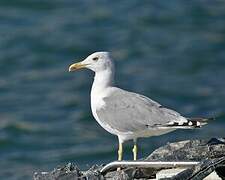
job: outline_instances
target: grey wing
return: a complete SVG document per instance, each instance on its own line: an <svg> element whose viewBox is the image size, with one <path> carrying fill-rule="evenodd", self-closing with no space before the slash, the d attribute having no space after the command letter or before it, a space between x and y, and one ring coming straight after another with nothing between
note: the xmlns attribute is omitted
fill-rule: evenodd
<svg viewBox="0 0 225 180"><path fill-rule="evenodd" d="M172 110L163 107L158 103L144 96L134 93L129 92L118 88L116 88L111 94L103 99L105 104L102 108L97 110L96 112L100 120L107 124L111 127L121 132L129 132L141 131L150 127L164 126L172 122L179 121L182 116L178 113Z"/></svg>

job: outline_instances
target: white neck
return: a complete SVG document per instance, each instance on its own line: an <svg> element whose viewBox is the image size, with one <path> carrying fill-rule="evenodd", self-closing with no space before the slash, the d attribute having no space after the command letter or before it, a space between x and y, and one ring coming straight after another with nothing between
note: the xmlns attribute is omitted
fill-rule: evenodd
<svg viewBox="0 0 225 180"><path fill-rule="evenodd" d="M95 73L94 81L92 87L92 92L103 91L104 91L105 88L113 86L114 80L114 70L112 69L113 70L109 69L106 69L106 70L98 72Z"/></svg>

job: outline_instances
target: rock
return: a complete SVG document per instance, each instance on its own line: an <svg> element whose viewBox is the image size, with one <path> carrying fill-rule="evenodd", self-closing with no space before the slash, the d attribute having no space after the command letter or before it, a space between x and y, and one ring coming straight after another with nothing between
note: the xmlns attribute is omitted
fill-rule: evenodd
<svg viewBox="0 0 225 180"><path fill-rule="evenodd" d="M169 143L166 145L157 149L146 158L149 161L153 160L162 161L200 161L208 158L211 159L220 157L224 156L225 148L225 142L219 139L213 138L209 140L190 140L172 143Z"/></svg>
<svg viewBox="0 0 225 180"><path fill-rule="evenodd" d="M187 169L181 168L175 168L173 169L166 169L160 170L160 171L156 173L156 179L169 178L171 178L177 174Z"/></svg>
<svg viewBox="0 0 225 180"><path fill-rule="evenodd" d="M176 162L185 161L199 161L200 163L190 168L186 168L181 171L180 168L176 173L176 168L170 169L172 168L144 168L130 167L128 166L119 171L114 170L105 173L101 173L102 166L95 165L86 171L81 171L75 164L69 163L62 167L57 168L50 172L45 172L35 173L33 179L36 180L68 180L79 179L100 180L104 179L108 180L131 179L155 179L157 175L157 177L166 177L162 179L178 180L183 179L203 179L212 173L216 171L217 175L222 179L225 179L225 142L224 138L217 139L213 138L209 140L192 140L170 143L164 146L159 148L147 157L144 161L172 161ZM169 173L173 171L173 174Z"/></svg>
<svg viewBox="0 0 225 180"><path fill-rule="evenodd" d="M70 180L74 178L75 177L79 177L81 176L81 172L77 166L71 163L69 163L63 167L59 167L54 169L53 171L49 172L43 172L37 173L39 172L34 173L33 179L38 180L54 180L58 179L63 180Z"/></svg>

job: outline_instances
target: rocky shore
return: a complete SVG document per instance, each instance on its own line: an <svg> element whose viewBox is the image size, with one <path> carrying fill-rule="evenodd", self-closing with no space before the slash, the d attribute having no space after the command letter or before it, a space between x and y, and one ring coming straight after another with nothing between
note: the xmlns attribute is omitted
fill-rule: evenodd
<svg viewBox="0 0 225 180"><path fill-rule="evenodd" d="M145 164L145 162L154 162L153 165L138 166L134 165L128 165L125 160L122 165L112 164L112 166L97 165L93 165L89 170L80 170L78 166L72 163L69 163L62 167L55 168L55 169L49 172L38 172L34 173L33 180L72 180L76 179L99 180L103 179L110 180L117 180L122 179L126 180L131 179L169 179L173 180L188 179L192 179L196 180L203 179L211 179L215 180L220 179L225 179L225 138L213 138L209 140L190 140L172 143L168 143L168 144L157 149L146 158L139 161L141 164ZM188 166L176 165L176 163L181 163L184 162L198 162L192 166ZM174 162L172 166L168 166L166 162ZM121 167L119 171L116 168Z"/></svg>

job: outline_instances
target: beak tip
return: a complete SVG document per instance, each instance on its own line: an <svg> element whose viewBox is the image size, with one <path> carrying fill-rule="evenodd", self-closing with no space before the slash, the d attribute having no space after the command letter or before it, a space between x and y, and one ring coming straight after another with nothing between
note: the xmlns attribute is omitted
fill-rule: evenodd
<svg viewBox="0 0 225 180"><path fill-rule="evenodd" d="M68 71L71 72L75 71L77 69L76 65L72 64L71 66L70 64Z"/></svg>

